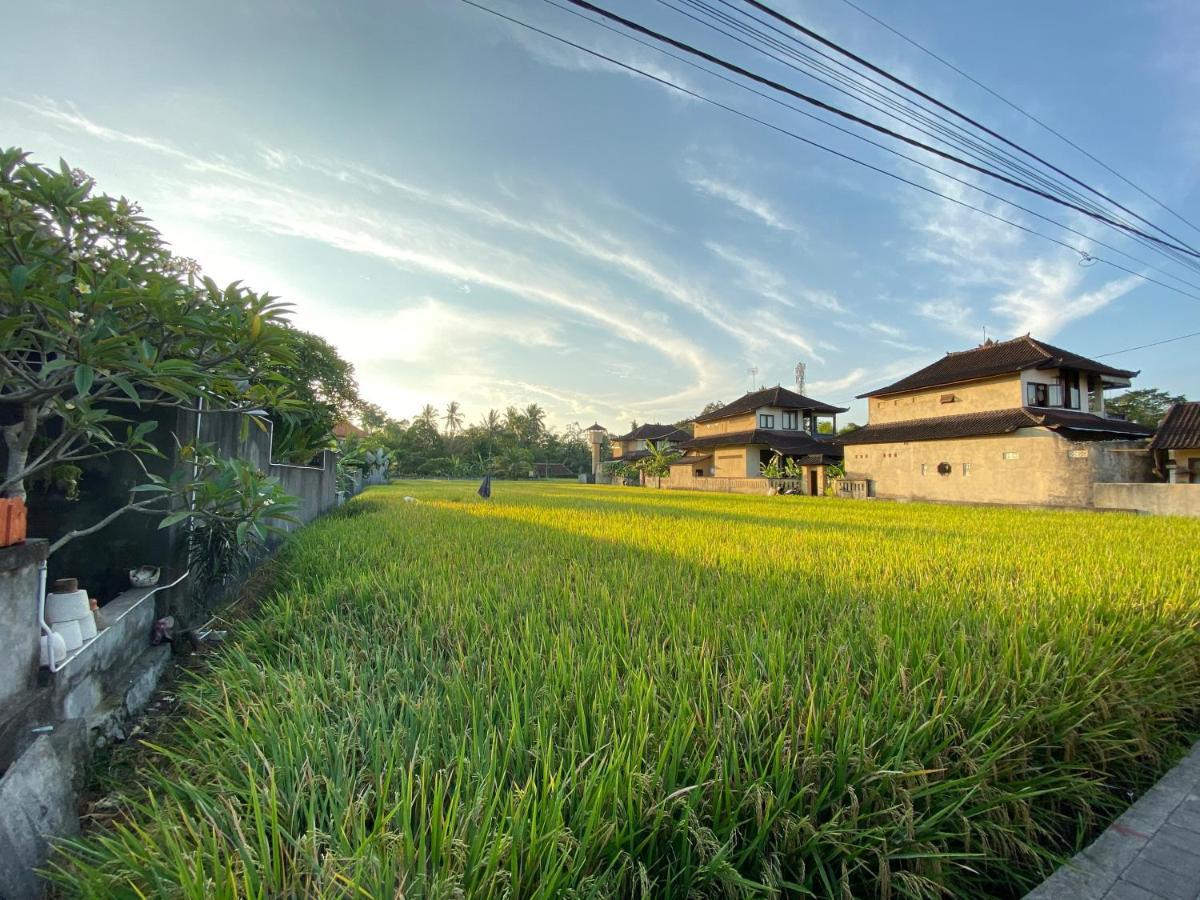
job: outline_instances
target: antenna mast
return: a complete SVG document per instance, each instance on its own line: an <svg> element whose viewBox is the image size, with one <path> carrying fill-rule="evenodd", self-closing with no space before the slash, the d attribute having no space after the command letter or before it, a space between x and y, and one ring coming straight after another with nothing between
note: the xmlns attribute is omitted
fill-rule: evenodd
<svg viewBox="0 0 1200 900"><path fill-rule="evenodd" d="M756 389L757 376L760 369L756 366L752 366L747 371L751 378L751 391Z"/></svg>

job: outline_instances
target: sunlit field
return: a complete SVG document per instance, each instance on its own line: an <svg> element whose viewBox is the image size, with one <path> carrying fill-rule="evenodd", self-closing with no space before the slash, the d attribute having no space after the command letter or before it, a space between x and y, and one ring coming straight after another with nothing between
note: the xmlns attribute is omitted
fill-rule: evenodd
<svg viewBox="0 0 1200 900"><path fill-rule="evenodd" d="M299 533L279 559L276 588L213 663L183 689L189 710L118 798L128 813L69 846L57 876L67 893L95 896L629 897L750 896L1018 896L1152 782L1196 735L1200 709L1200 600L1195 572L1200 522L1120 515L721 495L563 484L496 484L494 499L482 502L469 484L426 482L376 489Z"/></svg>

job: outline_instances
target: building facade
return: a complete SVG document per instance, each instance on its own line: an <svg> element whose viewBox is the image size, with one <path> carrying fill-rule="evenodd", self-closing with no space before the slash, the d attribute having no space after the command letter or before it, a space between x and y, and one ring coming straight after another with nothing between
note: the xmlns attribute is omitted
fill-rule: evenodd
<svg viewBox="0 0 1200 900"><path fill-rule="evenodd" d="M663 481L663 487L756 492L765 492L768 485L761 468L777 457L780 462L790 461L799 468L802 493L823 494L825 487L825 467L842 460L842 447L835 438L837 414L847 410L811 399L777 386L749 393L719 409L695 418L692 438L679 444L685 455L671 466L671 476ZM828 421L827 431L822 429L822 421Z"/></svg>
<svg viewBox="0 0 1200 900"><path fill-rule="evenodd" d="M951 353L906 378L866 394L869 408L869 425L843 436L847 480L867 481L871 495L886 498L1033 505L1091 506L1095 483L1151 481L1153 465L1146 441L1154 429L1105 415L1104 391L1127 387L1138 372L1118 369L1025 336L1007 342L988 341L976 348Z"/></svg>
<svg viewBox="0 0 1200 900"><path fill-rule="evenodd" d="M1150 448L1155 457L1156 468L1171 484L1189 484L1200 485L1200 402L1173 403L1164 418L1150 444Z"/></svg>

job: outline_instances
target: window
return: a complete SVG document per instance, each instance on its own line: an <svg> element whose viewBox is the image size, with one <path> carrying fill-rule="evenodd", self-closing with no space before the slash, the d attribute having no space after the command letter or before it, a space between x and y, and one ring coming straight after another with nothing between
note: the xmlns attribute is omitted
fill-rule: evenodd
<svg viewBox="0 0 1200 900"><path fill-rule="evenodd" d="M965 477L970 474L971 464L968 462L964 462L962 465L962 475Z"/></svg>
<svg viewBox="0 0 1200 900"><path fill-rule="evenodd" d="M940 462L937 467L938 474L944 476L950 475L952 471L952 467L950 463L946 462Z"/></svg>
<svg viewBox="0 0 1200 900"><path fill-rule="evenodd" d="M1006 451L1002 454L1003 460L1015 460L1019 459L1019 453L1014 451Z"/></svg>
<svg viewBox="0 0 1200 900"><path fill-rule="evenodd" d="M940 395L940 403L944 404L953 403L957 401L956 395L952 393L948 393Z"/></svg>
<svg viewBox="0 0 1200 900"><path fill-rule="evenodd" d="M922 463L920 467L920 474L924 477L927 473L927 464Z"/></svg>
<svg viewBox="0 0 1200 900"><path fill-rule="evenodd" d="M785 411L783 414L783 428L786 430L796 430L798 426L799 415L797 411Z"/></svg>
<svg viewBox="0 0 1200 900"><path fill-rule="evenodd" d="M1049 406L1049 391L1050 385L1038 383L1029 383L1027 386L1027 405L1038 407L1044 407Z"/></svg>
<svg viewBox="0 0 1200 900"><path fill-rule="evenodd" d="M1085 447L1080 449L1072 449L1068 451L1068 457L1073 459L1088 458L1090 452Z"/></svg>
<svg viewBox="0 0 1200 900"><path fill-rule="evenodd" d="M759 414L759 427L765 429L770 429L774 428L775 416L772 414Z"/></svg>

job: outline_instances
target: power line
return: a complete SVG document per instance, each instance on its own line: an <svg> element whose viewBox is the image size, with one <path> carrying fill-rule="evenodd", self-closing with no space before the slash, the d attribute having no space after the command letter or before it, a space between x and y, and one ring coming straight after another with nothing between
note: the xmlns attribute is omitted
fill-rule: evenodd
<svg viewBox="0 0 1200 900"><path fill-rule="evenodd" d="M875 98L899 114L881 108L875 103L855 96L858 101L914 128L919 132L942 142L965 150L967 155L981 161L987 157L1007 172L1029 179L1062 197L1108 215L1125 225L1133 224L1123 216L1103 207L1053 176L1038 171L984 137L982 145L977 137L935 110L921 105L898 91L809 44L799 37L736 7L732 0L714 0L746 20L717 9L704 0L680 0L691 7L701 9L710 16L828 75L862 94ZM753 45L682 10L675 10L719 32L835 90L849 95L849 91L781 59L778 55ZM853 76L881 90L877 91L835 71L830 67L751 26L747 22L760 26L843 69ZM1166 256L1176 263L1200 270L1200 262L1163 247L1153 247L1143 238L1131 234L1135 241ZM915 119L935 130L936 135L923 126L912 124ZM674 9L669 0L657 1Z"/></svg>
<svg viewBox="0 0 1200 900"><path fill-rule="evenodd" d="M824 119L808 111L700 64L587 15L556 0L543 0L551 6L690 67L839 132L1020 211L1062 229L1096 245L1118 254L1145 268L1152 270L1200 292L1200 285L1145 261L1129 253L1062 222L1020 204L1007 197L988 190L970 181L947 172L861 134ZM1095 258L1076 247L1070 247L1083 257L1082 262ZM1160 250L1155 245L1143 242L1149 249ZM1171 286L1164 285L1170 289L1177 290Z"/></svg>
<svg viewBox="0 0 1200 900"><path fill-rule="evenodd" d="M958 199L800 135L780 126L762 119L603 53L496 10L474 0L461 0L463 3L590 55L744 119L758 124L803 143L957 205L974 211L1027 233L1041 238L1080 255L1083 260L1099 262L1193 300L1200 301L1200 295L1187 292L1107 259L1088 254L1059 239Z"/></svg>
<svg viewBox="0 0 1200 900"><path fill-rule="evenodd" d="M1180 221L1198 231L1199 227L1113 168L1036 116L936 53L850 0L841 0L849 6L887 30L966 79L1015 111L1019 113L1085 156L1134 189Z"/></svg>
<svg viewBox="0 0 1200 900"><path fill-rule="evenodd" d="M1098 212L1103 211L1095 202L1066 186L1052 176L1048 178L985 139L983 144L978 143L976 137L937 112L918 105L903 95L884 84L858 72L839 60L807 44L802 40L752 16L746 16L751 21L761 25L848 71L856 78L860 78L897 98L898 102L842 74L738 19L713 7L702 0L680 0L690 7L701 10L709 16L757 40L759 44L753 44L710 22L677 7L669 0L658 0L659 3L715 31L725 37L747 46L761 54L858 101L896 120L911 126L921 133L947 144L964 149L968 155L982 162L985 155L1010 172L1029 178L1067 198L1083 204ZM1135 241L1177 263L1200 271L1200 261L1183 257L1171 250L1155 245L1136 235L1130 235ZM820 71L850 88L841 87L778 56L779 51ZM654 45L647 43L575 12L586 20L657 50L681 61L688 62ZM877 99L890 109L885 109L874 102L855 95L852 91ZM914 123L914 119L935 129L936 133ZM1127 226L1129 222L1116 213L1114 217ZM726 7L733 8L727 0L717 0ZM926 113L941 121L942 125L926 117ZM822 119L814 117L818 122L837 128ZM696 67L710 74L717 74L701 67ZM761 44L778 51L772 53ZM783 104L789 108L801 113L794 107Z"/></svg>
<svg viewBox="0 0 1200 900"><path fill-rule="evenodd" d="M684 42L670 37L589 2L585 0L565 0L573 5L586 9L648 36L776 90L786 93L802 101L978 172L987 176L1071 209L1121 230L1138 235L1174 250L1199 258L1200 252L1188 246L1175 244L1068 201L910 137L744 68ZM757 0L745 0L753 4Z"/></svg>
<svg viewBox="0 0 1200 900"><path fill-rule="evenodd" d="M1134 212L1093 187L1069 174L1031 151L1008 139L972 118L916 87L779 12L759 0L743 0L743 2L776 19L877 73L969 123L1044 165L1136 218L1148 226L1180 243L1187 243Z"/></svg>
<svg viewBox="0 0 1200 900"><path fill-rule="evenodd" d="M1097 355L1096 359L1122 354L1128 352L1150 348L1191 338L1200 337L1200 331L1177 336L1150 343Z"/></svg>

